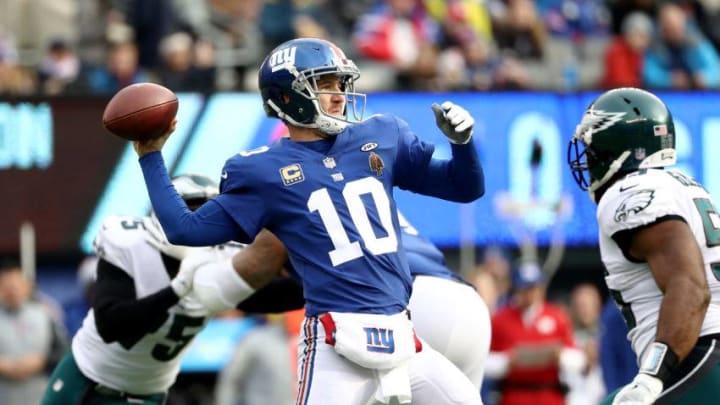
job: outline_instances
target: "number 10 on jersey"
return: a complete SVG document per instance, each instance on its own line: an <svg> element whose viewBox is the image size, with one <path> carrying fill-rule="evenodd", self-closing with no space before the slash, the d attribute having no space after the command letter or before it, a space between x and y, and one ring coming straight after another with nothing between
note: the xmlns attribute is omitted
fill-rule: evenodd
<svg viewBox="0 0 720 405"><path fill-rule="evenodd" d="M382 183L373 177L366 177L361 179L348 182L343 189L342 195L351 219L367 250L374 255L378 255L397 251L398 243L397 235L393 226L391 203ZM336 266L361 257L363 253L359 241L350 241L347 231L343 226L337 210L326 187L313 191L308 200L307 204L309 211L318 213L335 249L328 252L332 265ZM362 198L365 195L369 195L377 211L381 226L387 236L379 237L375 234Z"/></svg>

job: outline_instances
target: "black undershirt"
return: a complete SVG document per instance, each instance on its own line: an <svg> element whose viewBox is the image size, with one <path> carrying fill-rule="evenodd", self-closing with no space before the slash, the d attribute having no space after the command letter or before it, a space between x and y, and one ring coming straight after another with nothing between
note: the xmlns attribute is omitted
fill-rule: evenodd
<svg viewBox="0 0 720 405"><path fill-rule="evenodd" d="M96 327L103 341L107 343L119 342L124 347L129 348L147 334L158 329L169 318L168 309L177 304L180 300L170 286L142 298L137 298L134 282L131 276L116 266L100 258L98 263L95 299L93 305Z"/></svg>

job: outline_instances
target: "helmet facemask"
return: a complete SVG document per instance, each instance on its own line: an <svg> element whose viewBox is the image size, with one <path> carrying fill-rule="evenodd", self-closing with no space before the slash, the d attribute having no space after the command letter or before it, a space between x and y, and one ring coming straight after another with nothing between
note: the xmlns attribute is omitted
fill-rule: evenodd
<svg viewBox="0 0 720 405"><path fill-rule="evenodd" d="M580 124L576 130L576 134L573 137L568 146L567 159L574 179L581 189L588 192L592 201L597 202L595 192L609 181L614 175L618 173L627 159L631 155L629 150L622 152L619 157L613 160L611 155L607 152L597 151L592 148L592 135L593 129L584 127Z"/></svg>

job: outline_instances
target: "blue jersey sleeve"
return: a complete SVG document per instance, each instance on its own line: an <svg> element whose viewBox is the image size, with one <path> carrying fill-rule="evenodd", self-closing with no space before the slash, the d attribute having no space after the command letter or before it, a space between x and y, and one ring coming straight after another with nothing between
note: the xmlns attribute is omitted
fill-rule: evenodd
<svg viewBox="0 0 720 405"><path fill-rule="evenodd" d="M268 204L263 197L263 188L258 178L263 172L261 157L254 155L247 156L238 155L228 160L223 168L220 186L220 195L214 199L246 233L250 240L240 242L250 242L265 225L268 218Z"/></svg>
<svg viewBox="0 0 720 405"><path fill-rule="evenodd" d="M160 152L153 152L140 157L140 162L153 209L161 224L169 242L173 244L189 246L207 246L223 243L233 239L240 240L247 239L243 230L237 226L230 215L226 212L215 202L211 200L194 212L189 209L172 184Z"/></svg>
<svg viewBox="0 0 720 405"><path fill-rule="evenodd" d="M436 159L431 157L435 146L419 140L406 123L398 118L398 156L396 162L396 185L403 189L456 202L471 202L484 195L484 173L476 150L472 141L464 145L451 144L452 156L451 160Z"/></svg>

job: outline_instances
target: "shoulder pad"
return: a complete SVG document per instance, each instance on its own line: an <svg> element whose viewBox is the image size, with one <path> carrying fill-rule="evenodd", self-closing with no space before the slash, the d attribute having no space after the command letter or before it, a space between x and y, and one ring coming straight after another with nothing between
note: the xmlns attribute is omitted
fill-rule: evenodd
<svg viewBox="0 0 720 405"><path fill-rule="evenodd" d="M250 156L267 152L270 149L269 146L264 145L264 146L259 147L251 150L239 152L238 155L242 157L246 157Z"/></svg>
<svg viewBox="0 0 720 405"><path fill-rule="evenodd" d="M641 175L626 177L612 186L602 198L598 207L598 223L603 233L611 236L619 231L632 229L653 223L659 218L669 215L687 216L681 211L682 204L676 203L680 192L677 187L678 183L664 173L649 173Z"/></svg>
<svg viewBox="0 0 720 405"><path fill-rule="evenodd" d="M95 253L98 257L111 263L120 268L125 269L129 268L133 251L139 247L137 246L150 247L147 240L151 236L147 230L145 221L143 217L121 216L110 216L104 220L96 236L93 244Z"/></svg>

